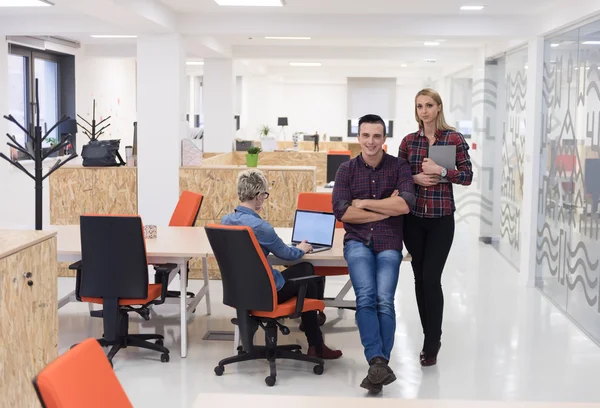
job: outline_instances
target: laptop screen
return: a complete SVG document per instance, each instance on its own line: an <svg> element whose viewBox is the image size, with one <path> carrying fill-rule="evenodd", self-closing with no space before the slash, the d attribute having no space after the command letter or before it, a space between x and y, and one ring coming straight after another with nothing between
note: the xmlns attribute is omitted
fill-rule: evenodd
<svg viewBox="0 0 600 408"><path fill-rule="evenodd" d="M331 213L318 212L302 210L296 210L292 239L292 242L297 243L305 240L314 245L332 246L335 229L335 225L336 221L335 216Z"/></svg>

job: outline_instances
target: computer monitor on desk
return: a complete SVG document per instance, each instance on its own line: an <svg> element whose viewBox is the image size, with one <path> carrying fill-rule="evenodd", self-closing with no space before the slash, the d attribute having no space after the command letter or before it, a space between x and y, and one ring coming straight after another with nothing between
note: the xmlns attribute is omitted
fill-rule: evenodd
<svg viewBox="0 0 600 408"><path fill-rule="evenodd" d="M336 173L339 167L342 163L351 159L351 155L346 153L342 154L333 154L328 152L327 157L327 178L326 182L328 183L335 180Z"/></svg>

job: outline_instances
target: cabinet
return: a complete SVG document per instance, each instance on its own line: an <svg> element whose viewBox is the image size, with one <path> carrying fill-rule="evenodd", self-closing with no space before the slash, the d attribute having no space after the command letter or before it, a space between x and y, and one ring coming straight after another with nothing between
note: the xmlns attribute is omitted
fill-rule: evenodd
<svg viewBox="0 0 600 408"><path fill-rule="evenodd" d="M0 408L27 408L40 406L32 382L37 373L58 356L57 277L57 267L56 238L53 233L46 233L47 239L2 258L2 244L10 241L0 240ZM12 232L0 231L0 236L30 234L36 235L37 242L41 231L30 231Z"/></svg>

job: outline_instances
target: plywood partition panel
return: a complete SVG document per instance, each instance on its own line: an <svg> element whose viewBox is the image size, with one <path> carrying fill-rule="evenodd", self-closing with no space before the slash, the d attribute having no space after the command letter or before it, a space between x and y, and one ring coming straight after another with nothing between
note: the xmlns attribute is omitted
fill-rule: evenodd
<svg viewBox="0 0 600 408"><path fill-rule="evenodd" d="M50 224L55 225L79 224L79 218L81 214L93 212L94 206L94 172L83 168L65 168L63 167L52 174L49 179L50 215Z"/></svg>
<svg viewBox="0 0 600 408"><path fill-rule="evenodd" d="M0 407L7 407L31 408L40 406L31 381L39 371L58 356L57 273L56 237L52 237L0 260Z"/></svg>
<svg viewBox="0 0 600 408"><path fill-rule="evenodd" d="M94 200L94 212L98 214L113 214L134 215L138 214L137 195L137 168L128 168L110 168L94 171L94 190L93 194Z"/></svg>

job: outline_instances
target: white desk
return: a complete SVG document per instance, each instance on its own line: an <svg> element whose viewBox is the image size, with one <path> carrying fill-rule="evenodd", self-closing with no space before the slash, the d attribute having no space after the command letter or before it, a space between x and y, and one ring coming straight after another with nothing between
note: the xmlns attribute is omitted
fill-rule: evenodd
<svg viewBox="0 0 600 408"><path fill-rule="evenodd" d="M157 239L146 239L146 251L149 264L176 263L179 268L173 271L170 280L180 271L180 286L181 296L179 300L180 308L181 357L187 357L187 318L197 306L202 299L206 297L207 314L211 314L208 273L207 256L210 251L210 245L206 236L204 228L194 227L157 227ZM63 225L61 226L50 226L51 230L57 231L57 253L59 262L78 262L81 258L80 225ZM204 285L196 295L188 301L185 295L187 291L187 263L191 257L202 258ZM76 299L74 291L59 300L59 308ZM178 299L168 299L176 302Z"/></svg>
<svg viewBox="0 0 600 408"><path fill-rule="evenodd" d="M314 406L353 408L600 408L600 404L593 403L537 402L520 402L502 401L494 402L450 400L410 400L391 398L366 398L332 397L290 396L255 394L250 395L238 394L199 394L193 406L195 408L202 408L214 406L254 408L276 407L295 408L303 408Z"/></svg>

